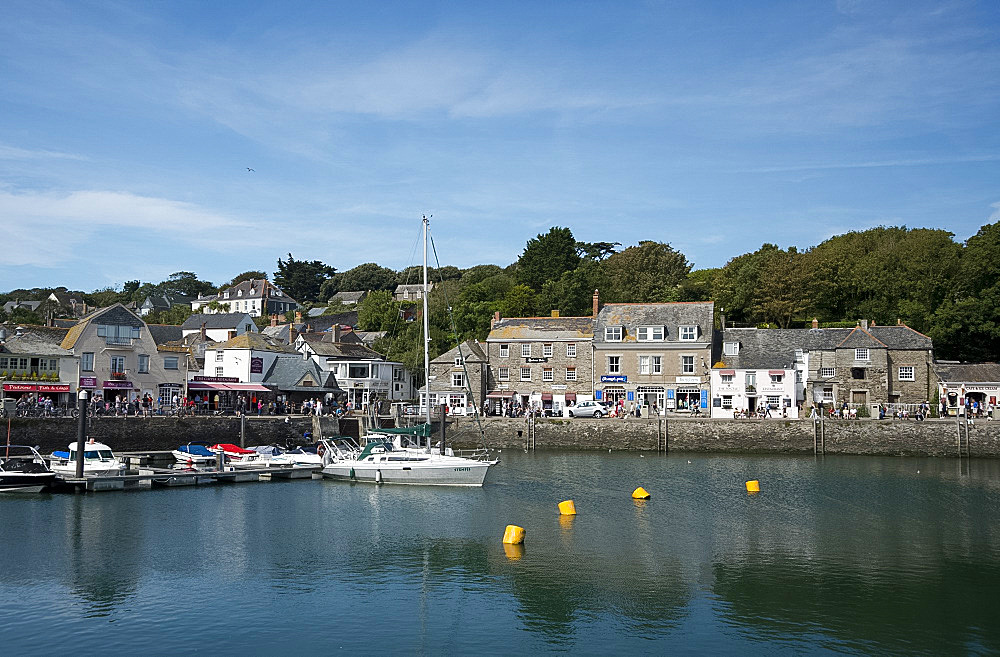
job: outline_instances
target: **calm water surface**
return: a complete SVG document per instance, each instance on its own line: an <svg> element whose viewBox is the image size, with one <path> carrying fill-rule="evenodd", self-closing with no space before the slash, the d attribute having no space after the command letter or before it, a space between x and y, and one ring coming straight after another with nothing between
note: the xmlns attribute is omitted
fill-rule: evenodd
<svg viewBox="0 0 1000 657"><path fill-rule="evenodd" d="M431 489L304 481L93 494L0 497L0 624L4 655L177 653L314 654L350 651L441 654L566 652L575 654L708 653L987 654L1000 652L1000 462L854 457L749 457L615 453L505 453L483 489ZM520 524L528 532L523 552L508 555L500 541L506 524ZM561 521L556 504L572 498L580 515ZM648 502L633 502L629 493L640 484L654 496ZM749 496L743 482L760 478L762 493Z"/></svg>

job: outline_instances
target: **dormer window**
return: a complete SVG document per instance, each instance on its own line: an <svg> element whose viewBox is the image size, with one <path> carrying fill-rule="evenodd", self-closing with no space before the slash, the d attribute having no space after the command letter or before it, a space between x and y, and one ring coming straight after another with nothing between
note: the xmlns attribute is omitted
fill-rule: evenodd
<svg viewBox="0 0 1000 657"><path fill-rule="evenodd" d="M243 295L243 290L241 289L239 290L238 291L238 297L242 297Z"/></svg>
<svg viewBox="0 0 1000 657"><path fill-rule="evenodd" d="M621 342L623 334L623 326L607 326L605 329L605 341L610 342Z"/></svg>
<svg viewBox="0 0 1000 657"><path fill-rule="evenodd" d="M664 339L665 331L663 326L641 326L637 328L637 341L641 342L654 341L663 341Z"/></svg>
<svg viewBox="0 0 1000 657"><path fill-rule="evenodd" d="M679 326L680 341L693 341L697 340L698 334L698 326L694 325L690 325L686 326Z"/></svg>
<svg viewBox="0 0 1000 657"><path fill-rule="evenodd" d="M227 299L230 297L230 293L229 291L225 291L223 295L224 300L225 299Z"/></svg>
<svg viewBox="0 0 1000 657"><path fill-rule="evenodd" d="M724 342L724 354L730 356L734 356L739 354L740 342Z"/></svg>

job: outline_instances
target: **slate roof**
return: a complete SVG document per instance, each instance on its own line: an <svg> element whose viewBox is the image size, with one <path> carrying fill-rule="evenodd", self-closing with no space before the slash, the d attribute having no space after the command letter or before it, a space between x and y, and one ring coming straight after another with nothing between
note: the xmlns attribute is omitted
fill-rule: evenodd
<svg viewBox="0 0 1000 657"><path fill-rule="evenodd" d="M358 311L351 311L344 313L339 313L331 315L322 315L318 317L311 317L305 323L316 332L322 332L330 330L334 325L355 326L358 321Z"/></svg>
<svg viewBox="0 0 1000 657"><path fill-rule="evenodd" d="M25 326L20 334L11 336L0 346L0 353L23 354L28 354L44 356L68 356L72 353L60 346L69 329L38 326Z"/></svg>
<svg viewBox="0 0 1000 657"><path fill-rule="evenodd" d="M199 297L199 301L219 300L223 302L239 299L253 299L262 298L264 289L269 290L268 296L281 301L298 305L298 302L286 294L279 288L265 279L249 279L224 289L218 295ZM225 298L225 292L229 292L229 297Z"/></svg>
<svg viewBox="0 0 1000 657"><path fill-rule="evenodd" d="M904 350L928 350L933 347L930 338L904 325L890 326L873 326L866 330L862 328L785 329L726 328L723 332L722 342L740 342L740 353L736 356L728 356L723 353L721 358L726 367L734 369L784 368L794 361L795 350L814 351L861 348Z"/></svg>
<svg viewBox="0 0 1000 657"><path fill-rule="evenodd" d="M279 342L259 333L245 333L234 337L223 343L217 345L213 347L216 351L226 349L247 349L283 353L298 353L293 346Z"/></svg>
<svg viewBox="0 0 1000 657"><path fill-rule="evenodd" d="M62 342L61 348L72 350L82 334L90 323L98 319L105 324L137 327L141 328L146 326L142 319L120 303L117 303L111 306L98 309L83 318L73 326L69 330Z"/></svg>
<svg viewBox="0 0 1000 657"><path fill-rule="evenodd" d="M326 311L327 307L315 307L311 308L306 312L306 316L311 318L316 317L322 315Z"/></svg>
<svg viewBox="0 0 1000 657"><path fill-rule="evenodd" d="M677 302L675 303L647 303L607 304L601 309L594 323L594 343L604 343L605 328L611 326L625 326L622 343L636 343L636 328L640 326L666 326L665 343L680 342L677 326L699 326L698 342L711 341L714 327L714 302Z"/></svg>
<svg viewBox="0 0 1000 657"><path fill-rule="evenodd" d="M358 337L365 345L371 347L374 343L374 342L383 337L389 332L385 331L353 331L352 333Z"/></svg>
<svg viewBox="0 0 1000 657"><path fill-rule="evenodd" d="M157 311L168 310L175 305L186 305L190 306L190 303L197 298L178 294L165 293L161 294L148 296L141 305L148 306Z"/></svg>
<svg viewBox="0 0 1000 657"><path fill-rule="evenodd" d="M503 318L495 322L487 338L487 342L494 342L512 340L549 340L562 339L589 340L594 337L594 317L539 317L517 318Z"/></svg>
<svg viewBox="0 0 1000 657"><path fill-rule="evenodd" d="M360 302L367 296L368 292L366 291L343 291L335 294L329 299L329 303L355 304Z"/></svg>
<svg viewBox="0 0 1000 657"><path fill-rule="evenodd" d="M467 364L476 363L486 363L488 360L482 345L476 340L467 340L460 345L462 354ZM453 364L455 359L459 356L459 346L457 346L433 359L430 363L441 364Z"/></svg>
<svg viewBox="0 0 1000 657"><path fill-rule="evenodd" d="M422 293L423 289L423 283L419 283L417 284L399 284L395 289L394 294L400 295L405 291L411 293ZM433 290L434 284L432 281L428 281L427 287L429 291Z"/></svg>
<svg viewBox="0 0 1000 657"><path fill-rule="evenodd" d="M188 317L180 327L184 330L199 330L204 322L206 329L235 329L240 326L246 321L253 322L248 313L242 312L234 313L194 314Z"/></svg>
<svg viewBox="0 0 1000 657"><path fill-rule="evenodd" d="M79 320L75 318L53 318L51 321L55 327L68 329L70 328L79 322Z"/></svg>
<svg viewBox="0 0 1000 657"><path fill-rule="evenodd" d="M286 323L273 326L266 326L259 332L279 342L289 343L290 325Z"/></svg>
<svg viewBox="0 0 1000 657"><path fill-rule="evenodd" d="M324 372L312 359L304 359L299 356L278 356L272 363L263 377L263 385L280 391L303 392L314 392L321 395L330 392L338 394L343 392L337 383L334 374L330 372ZM307 374L318 384L315 386L304 386L298 385Z"/></svg>
<svg viewBox="0 0 1000 657"><path fill-rule="evenodd" d="M319 341L307 340L308 345L316 355L345 360L371 360L384 361L384 357L380 354L360 343L329 342L320 340Z"/></svg>
<svg viewBox="0 0 1000 657"><path fill-rule="evenodd" d="M181 326L176 325L148 324L149 331L155 343L159 346L169 342L178 341L183 340L183 331Z"/></svg>
<svg viewBox="0 0 1000 657"><path fill-rule="evenodd" d="M959 363L935 362L933 368L936 375L939 380L946 383L955 382L1000 384L1000 364L991 362L983 363Z"/></svg>
<svg viewBox="0 0 1000 657"><path fill-rule="evenodd" d="M12 312L16 308L25 308L33 312L36 311L43 302L30 300L22 301L18 301L9 301L3 304L3 310L8 313Z"/></svg>

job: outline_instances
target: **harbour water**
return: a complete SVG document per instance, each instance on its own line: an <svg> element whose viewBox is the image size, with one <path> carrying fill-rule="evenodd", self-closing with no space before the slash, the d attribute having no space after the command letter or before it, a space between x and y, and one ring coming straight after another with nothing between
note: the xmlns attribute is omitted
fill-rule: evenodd
<svg viewBox="0 0 1000 657"><path fill-rule="evenodd" d="M398 654L543 653L816 654L986 654L1000 650L1000 462L913 458L749 456L505 451L483 489L392 487L310 480L80 495L7 496L0 499L0 613L4 654L325 654L352 651ZM526 528L524 550L507 553L500 541L507 523ZM579 514L571 519L558 517L557 503L572 498ZM649 501L634 502L629 493L640 484L653 494ZM743 485L747 479L760 479L762 492L750 496Z"/></svg>

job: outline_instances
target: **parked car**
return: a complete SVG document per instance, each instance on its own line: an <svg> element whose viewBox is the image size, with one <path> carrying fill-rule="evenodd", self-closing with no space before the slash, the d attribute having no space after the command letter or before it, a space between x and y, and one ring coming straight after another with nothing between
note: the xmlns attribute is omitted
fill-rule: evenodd
<svg viewBox="0 0 1000 657"><path fill-rule="evenodd" d="M599 401L581 401L574 405L567 408L568 415L571 417L590 417L599 418L608 415L609 411L607 406Z"/></svg>

